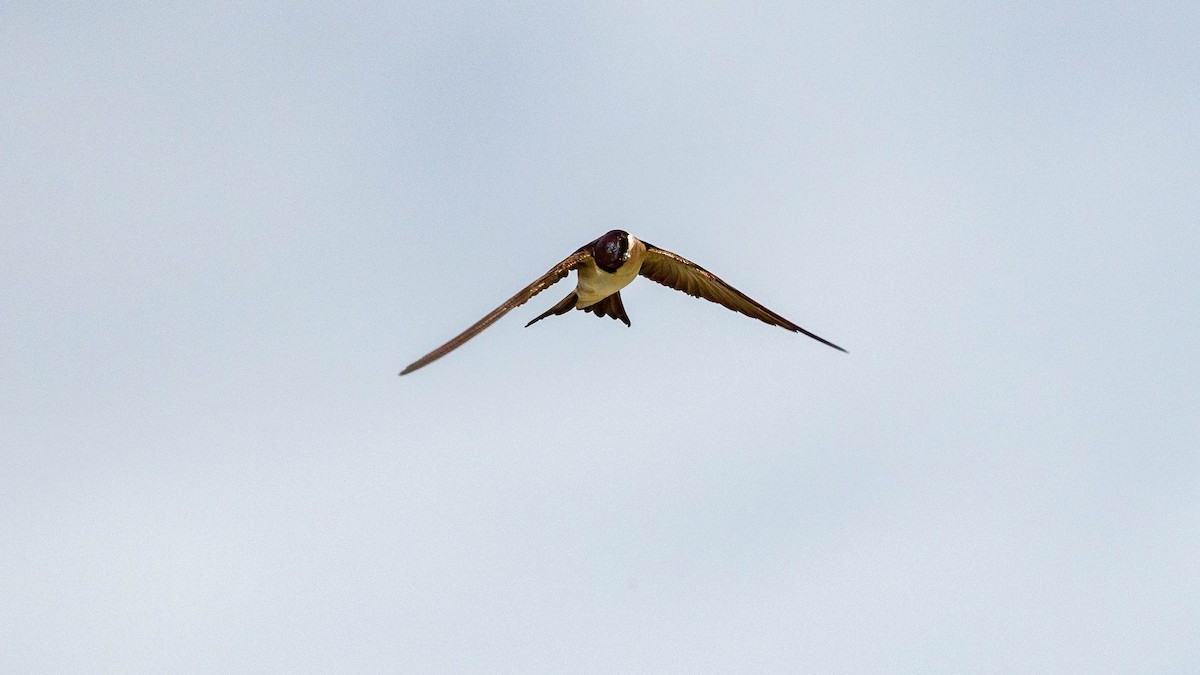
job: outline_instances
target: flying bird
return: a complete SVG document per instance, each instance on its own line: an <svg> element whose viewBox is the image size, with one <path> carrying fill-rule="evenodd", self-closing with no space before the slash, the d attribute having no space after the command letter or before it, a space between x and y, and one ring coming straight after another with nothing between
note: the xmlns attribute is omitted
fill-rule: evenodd
<svg viewBox="0 0 1200 675"><path fill-rule="evenodd" d="M639 274L656 282L696 297L700 297L764 322L806 335L844 353L841 347L796 325L745 295L702 267L676 254L642 241L622 230L613 230L580 248L511 298L457 336L406 367L399 375L408 374L444 356L474 337L512 310L524 304L536 295L565 277L574 269L577 273L577 286L561 301L529 322L526 327L550 315L560 315L574 309L614 318L631 325L620 296L620 290L632 282Z"/></svg>

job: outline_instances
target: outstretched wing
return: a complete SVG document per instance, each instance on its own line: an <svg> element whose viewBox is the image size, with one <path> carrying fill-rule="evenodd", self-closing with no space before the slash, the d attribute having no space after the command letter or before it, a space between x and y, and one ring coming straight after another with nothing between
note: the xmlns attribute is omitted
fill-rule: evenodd
<svg viewBox="0 0 1200 675"><path fill-rule="evenodd" d="M648 249L640 270L640 274L656 282L696 297L701 297L748 316L791 331L802 333L824 344L844 352L841 347L796 325L747 296L702 267L676 254L643 242Z"/></svg>
<svg viewBox="0 0 1200 675"><path fill-rule="evenodd" d="M399 375L408 374L446 355L472 338L494 323L507 313L525 303L539 293L563 278L571 271L591 257L591 252L587 247L583 247L556 265L532 283L460 334L441 346L406 367Z"/></svg>

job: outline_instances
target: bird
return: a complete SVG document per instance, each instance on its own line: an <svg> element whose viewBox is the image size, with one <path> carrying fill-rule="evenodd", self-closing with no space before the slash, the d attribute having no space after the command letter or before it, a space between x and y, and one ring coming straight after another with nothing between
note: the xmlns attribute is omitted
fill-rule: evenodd
<svg viewBox="0 0 1200 675"><path fill-rule="evenodd" d="M624 230L615 229L584 245L460 334L404 368L400 375L409 374L441 358L461 346L513 310L564 278L573 270L577 273L577 287L559 302L527 323L526 328L549 316L564 314L574 309L622 321L627 326L631 325L619 292L639 275L694 297L700 297L766 323L803 334L839 351L846 352L843 348L793 323L742 293L709 271L679 255L640 240Z"/></svg>

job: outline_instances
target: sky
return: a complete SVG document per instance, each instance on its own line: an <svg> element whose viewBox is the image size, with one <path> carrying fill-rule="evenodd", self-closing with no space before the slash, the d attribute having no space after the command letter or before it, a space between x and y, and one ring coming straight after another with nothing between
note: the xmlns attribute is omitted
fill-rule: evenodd
<svg viewBox="0 0 1200 675"><path fill-rule="evenodd" d="M303 3L16 3L0 7L0 671L7 672L877 672L1195 672L1200 669L1200 45L1200 6L1193 2ZM401 379L396 372L470 324L581 245L616 227L698 262L788 319L848 349L846 354L641 279L622 292L633 327L579 312L522 327L570 290L563 281L446 358Z"/></svg>

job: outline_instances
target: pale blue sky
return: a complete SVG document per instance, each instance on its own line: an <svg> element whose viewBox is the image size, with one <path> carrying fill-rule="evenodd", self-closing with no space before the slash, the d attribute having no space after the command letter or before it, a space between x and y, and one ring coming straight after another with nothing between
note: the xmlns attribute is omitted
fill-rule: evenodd
<svg viewBox="0 0 1200 675"><path fill-rule="evenodd" d="M1196 3L685 3L318 5L111 6L13 2L0 10L0 672L1195 672L1200 667L1200 12ZM401 380L395 372L471 323L578 246L617 226L699 262L781 314L849 349L848 355L642 280L623 292L633 328L578 312L522 328L568 290L555 286L449 357Z"/></svg>

